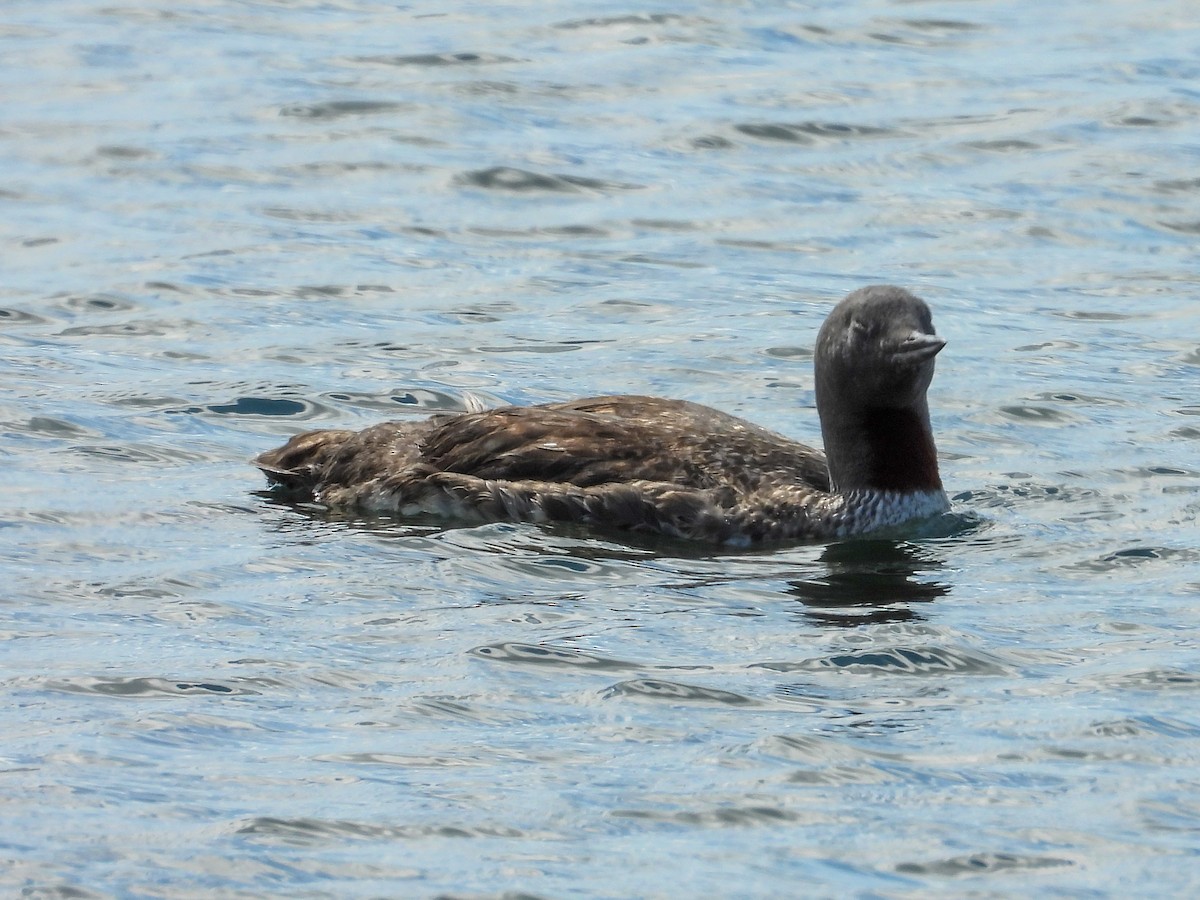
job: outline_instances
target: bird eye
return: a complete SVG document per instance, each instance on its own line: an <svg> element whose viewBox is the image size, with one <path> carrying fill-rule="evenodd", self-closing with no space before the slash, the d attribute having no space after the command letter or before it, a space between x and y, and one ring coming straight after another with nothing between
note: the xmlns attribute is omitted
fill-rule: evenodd
<svg viewBox="0 0 1200 900"><path fill-rule="evenodd" d="M850 331L854 340L865 340L870 338L874 330L869 323L859 319L852 319L850 323Z"/></svg>

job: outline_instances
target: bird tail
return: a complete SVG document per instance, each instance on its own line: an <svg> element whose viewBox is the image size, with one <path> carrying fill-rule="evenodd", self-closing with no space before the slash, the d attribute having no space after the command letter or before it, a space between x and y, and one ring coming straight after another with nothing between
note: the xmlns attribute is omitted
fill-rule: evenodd
<svg viewBox="0 0 1200 900"><path fill-rule="evenodd" d="M281 447L262 453L253 460L253 464L262 471L271 485L279 486L290 493L311 496L335 458L339 450L354 433L346 430L320 430L297 434Z"/></svg>

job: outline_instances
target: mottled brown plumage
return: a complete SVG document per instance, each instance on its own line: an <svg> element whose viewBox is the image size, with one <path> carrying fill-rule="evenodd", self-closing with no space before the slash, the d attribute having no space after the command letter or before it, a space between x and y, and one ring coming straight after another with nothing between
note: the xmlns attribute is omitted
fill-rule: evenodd
<svg viewBox="0 0 1200 900"><path fill-rule="evenodd" d="M938 471L925 396L942 339L935 337L926 304L898 287L871 287L853 293L830 314L819 335L816 358L818 407L830 460L819 451L722 412L690 402L637 396L608 396L559 403L436 416L422 422L388 422L359 432L331 430L303 433L254 461L271 482L326 504L412 514L432 514L469 520L574 521L724 543L842 536L895 525L946 509Z"/></svg>

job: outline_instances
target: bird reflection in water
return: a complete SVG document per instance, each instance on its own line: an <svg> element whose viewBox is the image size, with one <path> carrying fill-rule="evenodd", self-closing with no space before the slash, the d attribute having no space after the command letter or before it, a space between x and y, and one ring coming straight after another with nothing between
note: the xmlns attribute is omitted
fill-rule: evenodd
<svg viewBox="0 0 1200 900"><path fill-rule="evenodd" d="M924 618L912 605L932 601L949 593L950 586L939 581L928 579L928 575L941 569L943 564L928 545L882 540L858 540L829 544L818 559L828 568L826 574L791 582L790 592L805 606L801 614L805 619L825 625L852 627L867 624L881 624L920 621Z"/></svg>

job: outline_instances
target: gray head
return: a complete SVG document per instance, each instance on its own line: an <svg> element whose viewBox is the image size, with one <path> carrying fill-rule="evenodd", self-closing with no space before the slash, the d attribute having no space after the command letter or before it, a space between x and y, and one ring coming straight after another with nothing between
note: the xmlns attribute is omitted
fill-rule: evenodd
<svg viewBox="0 0 1200 900"><path fill-rule="evenodd" d="M816 396L832 481L841 491L861 487L891 490L940 489L925 394L934 374L934 358L946 343L934 331L930 310L923 300L896 286L870 286L851 293L831 311L819 332L815 356Z"/></svg>

